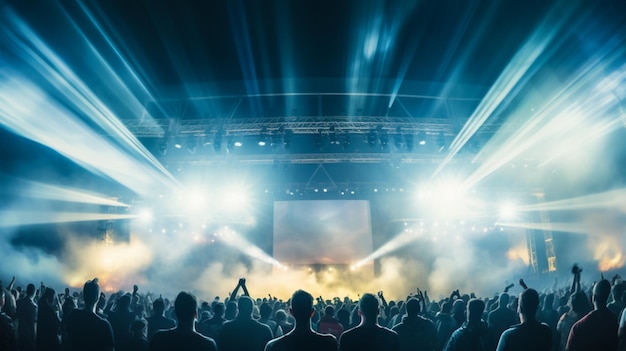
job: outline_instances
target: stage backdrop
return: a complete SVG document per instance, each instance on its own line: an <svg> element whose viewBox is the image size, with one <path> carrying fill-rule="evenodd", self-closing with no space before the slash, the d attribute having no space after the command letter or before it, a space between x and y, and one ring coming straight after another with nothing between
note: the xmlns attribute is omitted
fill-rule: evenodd
<svg viewBox="0 0 626 351"><path fill-rule="evenodd" d="M363 200L305 200L301 201L274 201L273 250L274 258L284 264L300 265L309 264L347 265L352 264L372 253L372 233L369 201Z"/></svg>

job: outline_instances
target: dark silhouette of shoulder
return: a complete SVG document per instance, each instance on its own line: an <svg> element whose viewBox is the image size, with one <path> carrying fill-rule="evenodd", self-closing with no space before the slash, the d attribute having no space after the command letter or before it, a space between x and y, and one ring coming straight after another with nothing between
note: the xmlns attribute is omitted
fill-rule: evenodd
<svg viewBox="0 0 626 351"><path fill-rule="evenodd" d="M176 350L201 351L216 351L217 347L215 341L196 332L181 331L177 329L173 329L171 330L161 330L156 332L150 341L149 346L149 351L172 351Z"/></svg>
<svg viewBox="0 0 626 351"><path fill-rule="evenodd" d="M289 333L269 342L265 348L265 351L338 351L338 346L336 338L330 334L308 333L309 334L296 335L293 333Z"/></svg>

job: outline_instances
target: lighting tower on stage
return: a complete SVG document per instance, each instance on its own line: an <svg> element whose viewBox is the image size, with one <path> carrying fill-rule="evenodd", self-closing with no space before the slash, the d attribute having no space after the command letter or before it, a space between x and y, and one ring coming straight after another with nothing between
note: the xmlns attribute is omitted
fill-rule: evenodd
<svg viewBox="0 0 626 351"><path fill-rule="evenodd" d="M115 228L115 222L111 219L99 220L97 225L96 232L97 238L96 236L97 241L105 246L111 246L114 242L113 235ZM116 207L112 206L102 206L103 213L107 213L112 215L116 213ZM116 201L118 199L113 199Z"/></svg>
<svg viewBox="0 0 626 351"><path fill-rule="evenodd" d="M554 245L549 215L547 211L542 207L539 213L541 222L543 226L543 235L545 246L546 257L548 265L546 273L555 273L557 269L557 260ZM545 200L543 192L536 194L538 202L541 204L543 204Z"/></svg>
<svg viewBox="0 0 626 351"><path fill-rule="evenodd" d="M533 273L543 273L552 274L556 272L557 268L557 259L555 251L551 227L550 218L547 210L541 208L539 212L539 219L541 222L541 232L535 229L531 229L527 230L527 243L529 255L529 265ZM544 202L544 195L543 191L539 191L532 194L536 198L540 205ZM544 257L538 258L538 248L545 252L545 262ZM540 234L544 245L540 246L540 239L538 239Z"/></svg>

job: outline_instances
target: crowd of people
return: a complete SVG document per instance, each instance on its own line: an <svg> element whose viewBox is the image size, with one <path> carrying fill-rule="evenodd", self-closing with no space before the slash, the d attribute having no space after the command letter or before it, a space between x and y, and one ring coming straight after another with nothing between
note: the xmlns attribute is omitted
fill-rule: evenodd
<svg viewBox="0 0 626 351"><path fill-rule="evenodd" d="M477 350L491 351L526 350L626 350L626 283L618 275L609 280L603 278L588 287L580 283L581 270L574 265L572 286L568 288L538 291L519 281L522 291L517 296L509 293L512 283L494 298L481 298L454 290L449 297L435 301L430 299L427 292L418 290L400 301L388 301L381 290L376 294L364 293L357 302L346 297L327 300L299 289L286 301L270 296L252 299L244 278L240 278L232 294L222 301L217 295L212 301L198 301L193 294L182 291L172 300L149 293L143 294L135 284L131 292L112 293L108 298L101 292L98 279L87 281L81 291L57 293L52 287L29 285L24 288L15 285L15 276L6 288L0 284L0 350L218 350L223 351L346 350L428 350L432 351Z"/></svg>

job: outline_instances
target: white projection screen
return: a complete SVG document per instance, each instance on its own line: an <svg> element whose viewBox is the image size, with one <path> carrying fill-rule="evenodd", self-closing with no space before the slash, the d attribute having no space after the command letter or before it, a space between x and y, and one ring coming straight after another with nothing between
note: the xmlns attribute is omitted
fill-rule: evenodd
<svg viewBox="0 0 626 351"><path fill-rule="evenodd" d="M274 201L273 252L274 258L283 264L301 265L310 264L349 265L365 257L372 253L372 233L369 201L361 200L305 200L301 201Z"/></svg>

